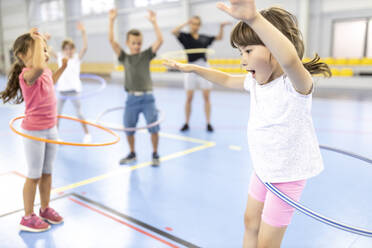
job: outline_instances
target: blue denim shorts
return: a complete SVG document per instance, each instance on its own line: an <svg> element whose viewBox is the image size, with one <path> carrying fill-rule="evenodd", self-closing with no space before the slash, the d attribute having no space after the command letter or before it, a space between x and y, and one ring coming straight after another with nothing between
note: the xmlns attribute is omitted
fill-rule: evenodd
<svg viewBox="0 0 372 248"><path fill-rule="evenodd" d="M124 126L129 128L136 127L140 113L143 113L147 124L150 124L158 120L158 112L155 105L155 99L153 94L145 94L138 96L128 93L126 101L123 120ZM157 125L147 129L151 133L157 133L160 129L159 125ZM135 131L126 131L127 136L134 135Z"/></svg>

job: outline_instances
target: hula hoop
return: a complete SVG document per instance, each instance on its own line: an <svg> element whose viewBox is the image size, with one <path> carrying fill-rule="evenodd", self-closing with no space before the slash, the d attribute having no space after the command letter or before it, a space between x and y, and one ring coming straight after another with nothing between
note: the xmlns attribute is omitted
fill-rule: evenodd
<svg viewBox="0 0 372 248"><path fill-rule="evenodd" d="M165 59L173 58L178 55L180 55L182 56L186 54L191 54L206 53L209 55L211 55L215 53L215 50L207 48L199 48L195 49L187 49L174 51L166 52L161 55L160 54L160 58Z"/></svg>
<svg viewBox="0 0 372 248"><path fill-rule="evenodd" d="M21 132L17 130L13 127L14 122L17 120L25 118L24 114L23 116L16 117L12 119L9 123L11 130L17 134L29 139L48 143L64 145L77 146L89 147L106 146L118 143L120 140L120 138L116 133L109 129L91 122L68 116L58 116L58 118L66 119L80 122L88 125L93 126L102 130L109 133L116 138L115 140L110 142L104 143L93 143L89 144L81 143L69 142L54 140L46 139L34 136L29 135Z"/></svg>
<svg viewBox="0 0 372 248"><path fill-rule="evenodd" d="M107 84L105 79L99 76L92 74L81 74L80 77L82 79L92 79L97 81L100 83L100 87L99 87L96 89L80 94L77 96L64 96L60 94L58 94L58 98L61 99L80 99L89 97L96 94L100 92L105 88Z"/></svg>
<svg viewBox="0 0 372 248"><path fill-rule="evenodd" d="M293 200L288 196L282 192L280 190L270 183L265 183L260 179L267 189L269 190L278 197L289 205L293 207L300 212L316 220L333 227L344 231L368 237L372 237L372 230L369 230L349 225L332 219L322 215L312 210L296 201ZM372 165L372 159L367 158L347 151L326 146L320 145L320 148L353 157L366 162Z"/></svg>
<svg viewBox="0 0 372 248"><path fill-rule="evenodd" d="M114 125L106 123L100 121L104 115L108 114L109 113L120 109L124 109L126 107L113 107L115 108L111 108L104 111L98 115L95 122L98 124L110 129L117 131L135 131L143 129L147 129L158 125L163 121L165 116L164 115L161 111L157 111L160 113L157 121L154 122L142 127L127 128L122 125Z"/></svg>

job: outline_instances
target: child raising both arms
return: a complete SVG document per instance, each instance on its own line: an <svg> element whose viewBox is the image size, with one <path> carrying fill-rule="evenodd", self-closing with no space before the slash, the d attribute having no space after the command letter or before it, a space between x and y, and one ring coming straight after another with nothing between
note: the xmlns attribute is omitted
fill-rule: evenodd
<svg viewBox="0 0 372 248"><path fill-rule="evenodd" d="M59 93L60 97L58 100L57 109L58 115L61 115L66 100L71 100L74 107L77 115L79 119L84 120L81 108L80 93L82 90L82 83L80 79L80 72L81 62L88 49L88 41L85 27L80 21L77 25L77 29L81 31L83 45L79 52L76 49L75 43L70 39L66 39L62 41L61 47L61 51L56 53L51 47L49 51L51 56L57 59L58 65L61 66L63 58L68 58L68 65L66 69L59 79L57 86L57 90ZM83 143L89 143L92 141L92 137L90 133L86 124L82 122L82 126L85 134L83 138ZM46 37L50 40L50 34Z"/></svg>
<svg viewBox="0 0 372 248"><path fill-rule="evenodd" d="M307 63L302 63L302 58L304 54L304 45L295 16L283 9L274 7L257 12L254 0L230 0L230 6L218 2L217 7L231 16L240 21L234 28L231 34L231 45L240 51L242 58L242 66L249 72L246 76L240 75L232 75L219 71L195 65L183 64L168 60L164 65L181 71L195 73L212 82L231 88L245 89L250 92L250 114L247 132L250 153L254 170L250 182L249 192L244 220L245 224L243 247L280 247L286 228L290 223L295 209L288 205L266 189L262 182L270 182L295 201L299 200L307 179L318 175L323 169L323 163L311 115L311 107L313 87L313 80L311 74L332 75L329 68L325 63L320 63L317 54L313 60Z"/></svg>
<svg viewBox="0 0 372 248"><path fill-rule="evenodd" d="M126 39L126 45L129 49L129 53L123 50L119 43L114 40L114 22L118 12L114 9L109 12L109 41L113 50L118 57L118 60L122 63L125 68L125 80L124 87L127 94L123 119L124 126L127 128L132 128L136 127L140 113L144 114L147 124L153 123L158 120L158 112L155 103L155 98L153 94L153 84L150 72L150 62L155 57L158 50L163 42L163 36L157 23L156 12L149 11L148 19L152 24L154 28L156 39L151 46L142 51L141 50L143 39L141 32L136 29L132 29L127 32ZM153 147L152 160L153 166L158 166L160 163L160 158L158 154L159 133L160 127L157 125L147 129L151 134L151 142ZM136 160L134 131L126 131L127 140L129 145L130 151L128 155L119 161L120 164L127 164Z"/></svg>
<svg viewBox="0 0 372 248"><path fill-rule="evenodd" d="M57 121L57 109L54 85L67 66L67 59L63 59L62 66L53 74L47 66L47 62L49 58L47 46L45 39L38 32L36 28L32 28L30 32L19 36L14 43L13 50L16 60L11 69L8 78L6 89L0 93L0 97L4 103L13 101L17 104L25 102L25 117L21 125L23 132L29 135L46 139L57 140L58 136L56 127ZM20 229L25 231L34 232L39 232L47 230L51 227L47 222L54 224L62 223L63 219L54 209L49 206L52 181L52 170L57 150L58 145L24 138L24 146L28 171L23 190L23 195L25 214L20 223ZM38 217L34 212L34 202L36 193L36 189L39 184L41 206Z"/></svg>

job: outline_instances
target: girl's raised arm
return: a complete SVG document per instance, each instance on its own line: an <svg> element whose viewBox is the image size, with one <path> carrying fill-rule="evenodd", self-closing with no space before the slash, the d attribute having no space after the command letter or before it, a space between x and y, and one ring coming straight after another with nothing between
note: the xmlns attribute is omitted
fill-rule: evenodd
<svg viewBox="0 0 372 248"><path fill-rule="evenodd" d="M231 5L230 7L223 3L217 3L217 7L231 16L248 24L256 33L278 62L293 84L294 88L300 93L305 95L310 93L313 85L311 74L306 69L303 65L301 59L300 59L294 46L286 36L284 35L257 11L254 0L230 0Z"/></svg>
<svg viewBox="0 0 372 248"><path fill-rule="evenodd" d="M47 46L45 41L43 37L39 34L36 28L33 28L30 30L30 34L34 41L33 55L32 60L32 65L31 69L24 73L23 76L27 84L32 85L42 74L45 68L47 68L46 57L47 50Z"/></svg>
<svg viewBox="0 0 372 248"><path fill-rule="evenodd" d="M83 46L79 53L79 59L81 60L85 54L88 48L88 44L86 32L85 26L81 23L78 23L77 28L77 29L81 31L83 42Z"/></svg>

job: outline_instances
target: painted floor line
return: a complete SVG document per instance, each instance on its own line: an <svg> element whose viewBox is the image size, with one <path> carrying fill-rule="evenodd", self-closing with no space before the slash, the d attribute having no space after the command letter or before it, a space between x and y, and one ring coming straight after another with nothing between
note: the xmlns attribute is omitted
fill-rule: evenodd
<svg viewBox="0 0 372 248"><path fill-rule="evenodd" d="M17 209L0 215L0 218L10 215L20 212L24 211L24 208L20 208L22 209ZM57 200L62 199L71 195L73 193L69 193L67 194L66 194L50 199L50 202L56 201ZM34 207L40 206L42 204L40 203L36 204L34 204Z"/></svg>
<svg viewBox="0 0 372 248"><path fill-rule="evenodd" d="M240 151L243 149L239 146L231 145L230 144L229 149L239 151Z"/></svg>
<svg viewBox="0 0 372 248"><path fill-rule="evenodd" d="M68 185L53 189L52 188L52 193L57 193L68 190L72 189L99 181L103 180L110 177L119 175L122 173L129 173L132 171L150 166L152 165L152 161L147 161L149 162L145 162L129 167L123 167L119 168L107 173L94 177L90 178ZM198 151L212 147L216 145L214 142L206 141L204 141L204 144L199 146L182 151L173 153L174 154L167 155L160 158L160 161L163 162L183 156Z"/></svg>
<svg viewBox="0 0 372 248"><path fill-rule="evenodd" d="M184 246L192 248L198 248L199 246L193 244L180 238L159 229L132 217L122 213L116 210L106 206L98 202L81 195L74 193L71 195L77 198L96 207L106 211L114 215L118 216L139 226L150 231L159 235L175 242ZM130 227L138 231L139 231L137 227L133 226L128 223L126 223L122 220L116 218L112 216L113 218L110 217L105 213L97 209L99 211L98 213L102 214L105 216ZM151 235L152 238L154 238L153 235L146 232L140 231L142 233L148 236ZM92 206L86 205L85 203L84 207L88 206L90 210L97 212L96 210L92 209Z"/></svg>

